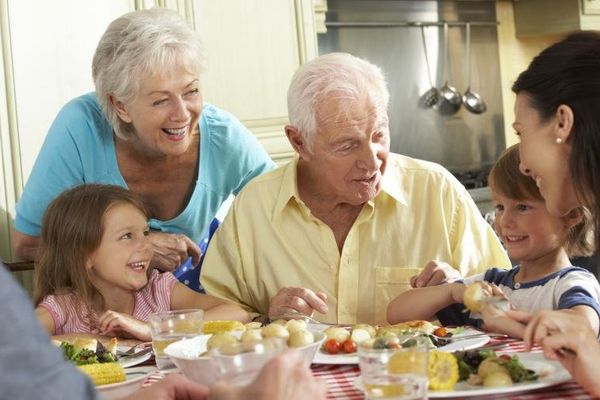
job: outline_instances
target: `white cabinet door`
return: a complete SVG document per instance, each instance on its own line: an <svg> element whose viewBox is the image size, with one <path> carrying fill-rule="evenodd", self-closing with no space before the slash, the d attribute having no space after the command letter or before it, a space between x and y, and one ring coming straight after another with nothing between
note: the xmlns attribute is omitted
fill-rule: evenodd
<svg viewBox="0 0 600 400"><path fill-rule="evenodd" d="M280 162L287 161L293 152L284 134L283 127L287 121L287 107L286 92L292 77L298 66L317 55L317 45L312 0L194 0L193 5L193 18L196 29L202 35L208 59L208 70L202 80L205 100L234 114L255 133L274 159Z"/></svg>
<svg viewBox="0 0 600 400"><path fill-rule="evenodd" d="M22 0L0 0L0 27L1 48L0 81L0 124L2 172L5 191L0 199L1 214L0 219L0 234L1 239L0 258L11 259L9 234L14 214L14 205L31 170L49 127L60 108L70 99L93 89L91 74L92 57L99 39L110 21L135 8L135 0L58 0L54 1Z"/></svg>

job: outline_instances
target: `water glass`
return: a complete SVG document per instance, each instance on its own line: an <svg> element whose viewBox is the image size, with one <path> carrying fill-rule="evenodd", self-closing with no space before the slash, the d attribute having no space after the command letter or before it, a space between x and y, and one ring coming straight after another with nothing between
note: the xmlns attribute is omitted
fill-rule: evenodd
<svg viewBox="0 0 600 400"><path fill-rule="evenodd" d="M153 351L155 355L156 362L158 369L166 369L175 366L164 352L164 350L169 344L185 338L191 338L201 334L203 330L203 318L204 314L203 310L195 309L179 310L155 313L149 316L149 323L151 331Z"/></svg>
<svg viewBox="0 0 600 400"><path fill-rule="evenodd" d="M223 380L232 386L245 386L253 381L267 362L287 348L286 341L280 338L271 337L260 341L250 342L242 342L230 344L212 349L209 353L213 364L215 365L219 379Z"/></svg>
<svg viewBox="0 0 600 400"><path fill-rule="evenodd" d="M387 338L379 338L361 343L358 348L359 363L362 383L367 399L426 399L428 384L428 362L429 340L424 336L417 336L408 338L393 339L386 343Z"/></svg>

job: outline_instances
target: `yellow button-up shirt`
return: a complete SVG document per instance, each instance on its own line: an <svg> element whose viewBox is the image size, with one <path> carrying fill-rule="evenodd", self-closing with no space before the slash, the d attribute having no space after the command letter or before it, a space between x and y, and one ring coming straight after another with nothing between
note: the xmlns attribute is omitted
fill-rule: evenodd
<svg viewBox="0 0 600 400"><path fill-rule="evenodd" d="M381 192L364 206L348 234L340 254L332 229L314 216L299 196L297 185L297 159L248 183L235 200L227 216L210 243L203 265L201 283L208 293L237 302L252 312L267 314L271 298L283 287L296 286L327 293L329 312L325 315L316 315L323 322L346 324L363 323L386 324L386 305L400 293L410 288L409 280L430 260L444 261L458 268L463 276L481 272L491 266L510 268L510 262L494 232L483 218L465 189L448 171L436 164L390 153Z"/></svg>

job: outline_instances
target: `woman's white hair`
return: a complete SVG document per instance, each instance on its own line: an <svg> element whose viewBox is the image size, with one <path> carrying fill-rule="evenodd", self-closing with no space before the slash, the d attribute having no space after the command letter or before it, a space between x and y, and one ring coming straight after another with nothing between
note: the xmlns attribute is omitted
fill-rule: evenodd
<svg viewBox="0 0 600 400"><path fill-rule="evenodd" d="M312 150L313 140L317 130L317 109L324 100L335 99L341 99L340 105L348 108L355 102L366 96L377 109L377 113L381 117L386 116L389 99L389 93L384 76L380 68L367 61L346 53L330 53L319 57L301 66L294 75L287 94L288 111L290 124L295 127L302 136L308 149ZM345 113L341 109L341 114Z"/></svg>
<svg viewBox="0 0 600 400"><path fill-rule="evenodd" d="M126 104L134 100L139 93L141 79L150 75L158 75L172 71L176 65L182 65L191 72L200 74L204 67L204 54L201 39L175 11L162 8L155 8L147 10L140 10L128 13L116 19L110 24L100 40L93 58L92 73L98 101L102 110L112 126L116 135L126 140L136 134L133 125L121 120L111 104L110 95Z"/></svg>

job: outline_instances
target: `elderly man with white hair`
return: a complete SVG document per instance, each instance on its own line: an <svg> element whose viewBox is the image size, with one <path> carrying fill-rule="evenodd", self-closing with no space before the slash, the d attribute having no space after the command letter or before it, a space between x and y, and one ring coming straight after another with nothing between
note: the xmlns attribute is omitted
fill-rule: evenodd
<svg viewBox="0 0 600 400"><path fill-rule="evenodd" d="M292 162L251 181L236 198L228 215L209 246L201 277L201 283L208 293L235 301L252 312L273 318L292 311L308 315L318 311L323 322L348 324L361 323L385 324L387 304L403 291L413 286L436 284L456 275L471 275L492 266L509 267L510 262L492 229L482 217L465 189L447 170L436 164L390 153L387 109L389 94L381 70L368 62L348 54L332 53L320 57L300 67L294 76L288 92L289 125L285 127L286 134L297 155ZM458 271L453 276L450 265Z"/></svg>

